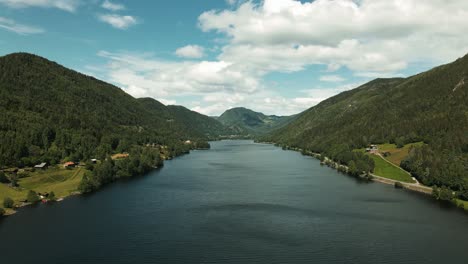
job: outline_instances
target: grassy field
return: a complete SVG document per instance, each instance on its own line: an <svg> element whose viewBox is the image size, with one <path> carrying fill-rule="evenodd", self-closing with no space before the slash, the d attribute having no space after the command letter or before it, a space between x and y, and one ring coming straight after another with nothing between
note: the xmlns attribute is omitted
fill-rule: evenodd
<svg viewBox="0 0 468 264"><path fill-rule="evenodd" d="M0 207L3 207L3 202L5 197L9 197L16 201L18 201L26 198L27 192L26 190L22 190L20 191L9 187L8 185L4 184L0 184Z"/></svg>
<svg viewBox="0 0 468 264"><path fill-rule="evenodd" d="M3 207L3 201L5 197L11 197L17 205L20 200L24 200L26 197L29 190L33 190L42 193L47 192L49 193L53 191L57 198L62 198L70 195L71 193L76 192L80 182L86 170L83 168L65 169L58 166L57 167L53 167L43 171L39 170L35 172L31 172L28 177L19 180L19 188L14 189L4 184L0 184L0 207Z"/></svg>
<svg viewBox="0 0 468 264"><path fill-rule="evenodd" d="M403 148L399 148L394 144L386 144L378 145L379 151L382 155L385 152L390 152L388 153L392 154L385 158L392 163L398 166L400 166L401 161L407 156L412 146L421 146L425 143L421 142L416 142L418 143L413 143L405 145Z"/></svg>
<svg viewBox="0 0 468 264"><path fill-rule="evenodd" d="M396 167L379 156L375 155L370 155L370 157L374 160L375 164L374 174L378 176L384 177L390 179L400 181L402 182L413 183L415 182L409 174L403 170L397 167Z"/></svg>
<svg viewBox="0 0 468 264"><path fill-rule="evenodd" d="M455 202L457 206L460 206L461 204L463 205L465 210L468 211L468 201L464 201L459 199L456 199Z"/></svg>

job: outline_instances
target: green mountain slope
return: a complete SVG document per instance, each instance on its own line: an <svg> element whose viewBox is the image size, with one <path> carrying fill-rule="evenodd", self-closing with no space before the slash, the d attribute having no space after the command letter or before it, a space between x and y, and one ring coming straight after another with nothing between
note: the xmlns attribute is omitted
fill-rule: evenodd
<svg viewBox="0 0 468 264"><path fill-rule="evenodd" d="M174 118L176 122L182 123L185 127L186 131L196 133L201 137L205 137L211 139L216 139L222 136L229 135L233 133L231 130L218 121L212 118L190 110L182 106L170 105L166 107L170 110L169 111Z"/></svg>
<svg viewBox="0 0 468 264"><path fill-rule="evenodd" d="M174 129L185 134L212 140L218 139L220 136L224 136L232 134L232 131L216 120L212 118L186 108L182 106L172 105L166 106L154 99L150 98L139 98L138 101L144 106L146 110L152 112L153 114L165 119L170 126Z"/></svg>
<svg viewBox="0 0 468 264"><path fill-rule="evenodd" d="M14 165L31 165L44 161L54 163L65 158L80 160L104 156L111 153L127 151L134 145L141 146L150 143L168 145L175 154L186 151L187 147L182 142L187 139L203 141L207 139L205 130L198 130L199 126L189 126L184 123L183 113L177 113L153 99L135 99L117 87L68 69L38 56L24 53L18 53L0 57L0 128L0 167ZM198 122L212 122L210 118L199 117Z"/></svg>
<svg viewBox="0 0 468 264"><path fill-rule="evenodd" d="M420 148L414 148L403 162L402 166L413 173L419 180L428 185L449 186L468 199L468 55L454 62L408 78L378 79L368 83L356 89L339 94L302 113L298 118L272 135L267 139L281 144L323 153L337 158L339 152L345 152L374 143L396 142L402 144L423 141L427 144Z"/></svg>
<svg viewBox="0 0 468 264"><path fill-rule="evenodd" d="M216 119L219 121L226 126L227 126L239 134L243 134L260 135L265 134L280 128L284 126L293 120L295 116L278 116L272 115L268 116L261 113L250 110L245 108L240 107L238 108L234 108L226 111L219 117Z"/></svg>

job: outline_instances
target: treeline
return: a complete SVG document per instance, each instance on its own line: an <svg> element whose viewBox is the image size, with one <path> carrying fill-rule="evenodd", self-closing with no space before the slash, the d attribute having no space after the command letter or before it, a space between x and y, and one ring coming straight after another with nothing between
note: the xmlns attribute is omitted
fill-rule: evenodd
<svg viewBox="0 0 468 264"><path fill-rule="evenodd" d="M153 145L168 146L169 153L173 156L179 155L188 151L192 148L206 148L210 145L204 140L194 141L193 145L184 144L182 139L161 136L154 132L148 131L135 132L130 129L123 129L117 132L110 131L104 132L100 131L86 130L75 131L73 130L50 127L38 127L37 129L31 128L26 133L22 133L26 130L16 131L0 131L0 137L2 141L0 145L0 164L4 165L22 167L33 166L39 163L44 162L53 165L57 164L62 161L81 161L95 158L102 160L109 154L126 152L130 151L132 147L137 146Z"/></svg>
<svg viewBox="0 0 468 264"><path fill-rule="evenodd" d="M363 174L368 174L374 172L375 164L373 159L363 153L354 151L349 145L345 144L336 144L338 145L333 145L328 149L323 151L322 154L330 158L337 163L342 164L348 166L350 174L356 176Z"/></svg>
<svg viewBox="0 0 468 264"><path fill-rule="evenodd" d="M409 154L401 163L401 167L408 171L424 184L430 186L436 186L437 191L436 194L446 200L447 195L443 195L448 193L451 194L447 197L457 197L468 201L468 181L466 178L468 163L466 157L465 159L453 152L447 151L437 152L429 146L423 146L421 147L415 147L410 150ZM456 195L453 195L452 191L456 191ZM449 192L445 190L449 188Z"/></svg>
<svg viewBox="0 0 468 264"><path fill-rule="evenodd" d="M320 150L315 148L303 149L296 147L287 146L283 146L283 149L301 150L302 154L307 155L311 155L319 159L322 163L334 165L333 162L344 166L335 167L340 171L345 172L352 176L359 177L366 177L370 178L370 174L374 172L375 167L375 163L373 159L363 153L358 151L354 151L353 148L346 144L335 144L329 148Z"/></svg>
<svg viewBox="0 0 468 264"><path fill-rule="evenodd" d="M146 148L136 147L129 153L129 157L124 159L114 160L109 156L99 164L86 166L89 171L84 175L82 181L79 186L79 191L83 193L88 193L94 191L107 184L121 178L127 178L146 174L148 172L156 168L163 166L163 161L160 156L160 149L154 148L144 147Z"/></svg>
<svg viewBox="0 0 468 264"><path fill-rule="evenodd" d="M170 155L176 156L198 146L206 148L211 135L206 134L207 129L219 130L223 128L217 121L184 108L177 108L177 116L168 107L153 99L135 99L119 88L96 79L65 68L55 63L31 54L18 53L0 57L0 121L0 168L16 166L20 167L31 166L44 162L54 165L62 161L82 161L94 158L104 160L109 154L127 152L136 146L167 146ZM196 117L196 124L185 124L184 114ZM193 144L188 145L183 142L190 139Z"/></svg>
<svg viewBox="0 0 468 264"><path fill-rule="evenodd" d="M419 180L425 184L439 188L445 187L455 191L460 198L467 199L466 194L468 190L468 87L467 79L468 55L454 62L408 78L378 79L361 86L328 99L302 113L289 125L264 138L263 140L316 152L336 157L334 148L349 154L349 149L360 149L372 144L394 143L401 147L405 144L424 141L424 147L412 149L409 157L400 165L408 170ZM338 147L343 145L350 148Z"/></svg>

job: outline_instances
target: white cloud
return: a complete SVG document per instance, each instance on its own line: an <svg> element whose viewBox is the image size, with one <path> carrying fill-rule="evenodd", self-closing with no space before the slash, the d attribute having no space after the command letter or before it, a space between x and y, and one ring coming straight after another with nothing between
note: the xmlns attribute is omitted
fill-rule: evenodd
<svg viewBox="0 0 468 264"><path fill-rule="evenodd" d="M204 55L204 48L200 46L196 45L187 45L176 50L175 54L179 57L184 58L202 58Z"/></svg>
<svg viewBox="0 0 468 264"><path fill-rule="evenodd" d="M175 105L177 104L176 100L165 99L163 98L159 98L158 100L165 105Z"/></svg>
<svg viewBox="0 0 468 264"><path fill-rule="evenodd" d="M407 68L409 64L422 61L445 62L456 58L468 52L468 35L459 33L468 31L468 1L462 0L445 1L439 0L426 1L410 0L364 0L360 1L344 0L318 0L304 3L293 0L265 0L260 2L249 1L232 10L210 11L203 13L199 18L199 26L204 32L215 31L225 36L229 42L224 48L220 58L234 63L244 61L243 64L255 70L266 71L281 71L285 72L302 70L306 65L319 64L328 65L331 71L344 66L357 73L362 72L377 75L395 74Z"/></svg>
<svg viewBox="0 0 468 264"><path fill-rule="evenodd" d="M136 18L132 16L127 15L107 14L103 14L98 16L99 20L101 20L101 21L109 24L115 28L122 29L126 29L138 23Z"/></svg>
<svg viewBox="0 0 468 264"><path fill-rule="evenodd" d="M313 1L283 0L241 1L227 0L230 5L226 10L207 11L199 16L199 27L203 32L217 32L216 45L221 45L217 59L209 61L190 61L174 62L161 60L147 54L99 52L101 56L108 60L105 70L108 78L135 96L149 96L173 101L177 96L196 95L203 98L187 106L192 109L209 115L218 114L231 107L243 106L270 114L293 114L304 110L337 93L357 87L358 83L346 83L348 75L340 76L336 74L337 69L346 68L352 75L364 78L388 76L399 76L415 63L434 66L441 63L450 61L468 52L468 29L468 0L440 0L423 1L417 0L317 0ZM336 88L315 87L294 95L286 90L284 96L270 89L264 83L264 75L279 72L286 73L302 71L312 65L321 65L327 69L321 81L341 83ZM197 52L193 45L176 50L176 55L185 58L200 58L204 52Z"/></svg>
<svg viewBox="0 0 468 264"><path fill-rule="evenodd" d="M342 82L346 80L346 79L338 75L324 75L319 78L320 81L327 82Z"/></svg>
<svg viewBox="0 0 468 264"><path fill-rule="evenodd" d="M331 89L313 89L305 91L303 95L304 96L288 98L271 91L265 90L261 90L256 93L247 96L239 93L215 93L207 95L200 101L195 103L189 107L193 110L206 115L219 115L228 109L235 107L244 107L267 114L284 115L291 115L299 113L307 109L332 96L344 91L344 89L336 88Z"/></svg>
<svg viewBox="0 0 468 264"><path fill-rule="evenodd" d="M305 96L305 98L307 98L312 101L314 101L317 103L340 93L346 91L356 88L365 83L363 82L360 82L356 83L351 83L339 85L331 88L317 87L315 87L301 91Z"/></svg>
<svg viewBox="0 0 468 264"><path fill-rule="evenodd" d="M297 114L325 100L342 92L356 88L365 83L365 81L345 84L327 88L318 86L309 89L301 90L299 96L287 97L281 95L273 91L262 88L251 94L219 92L212 93L204 95L202 100L194 103L188 106L193 110L206 115L219 115L228 109L235 107L244 107L267 114L284 115L290 115Z"/></svg>
<svg viewBox="0 0 468 264"><path fill-rule="evenodd" d="M284 115L296 114L312 106L329 97L358 86L360 84L353 84L341 85L334 88L326 88L318 87L302 91L299 96L288 98L268 89L262 85L261 76L254 75L248 71L242 71L240 67L224 61L205 61L197 62L193 61L177 62L167 61L155 58L152 54L122 52L116 53L101 51L98 55L108 60L106 65L98 67L87 67L87 70L121 87L130 94L136 97L152 97L166 104L175 104L178 96L201 96L201 100L185 105L191 109L207 115L218 115L230 108L242 106L269 114Z"/></svg>
<svg viewBox="0 0 468 264"><path fill-rule="evenodd" d="M43 29L38 27L26 25L18 23L15 21L7 18L1 17L0 18L0 28L22 35L36 34L45 32Z"/></svg>
<svg viewBox="0 0 468 264"><path fill-rule="evenodd" d="M209 93L220 92L235 93L233 92L251 93L259 89L259 81L255 76L251 76L232 67L232 64L223 61L179 62L174 62L166 61L155 58L150 54L128 53L123 52L115 53L101 51L98 55L108 60L105 70L108 80L119 85L131 94L137 97L148 96L158 98L177 95L203 95ZM89 70L95 67L88 67Z"/></svg>
<svg viewBox="0 0 468 264"><path fill-rule="evenodd" d="M124 5L122 4L114 3L108 0L106 0L102 3L101 7L108 10L113 11L117 11L124 10L126 9Z"/></svg>
<svg viewBox="0 0 468 264"><path fill-rule="evenodd" d="M226 3L231 6L234 6L244 1L247 1L245 0L225 0Z"/></svg>
<svg viewBox="0 0 468 264"><path fill-rule="evenodd" d="M64 10L69 12L73 12L77 9L80 4L81 0L0 0L0 3L8 6L14 8L40 7L49 8L56 8Z"/></svg>

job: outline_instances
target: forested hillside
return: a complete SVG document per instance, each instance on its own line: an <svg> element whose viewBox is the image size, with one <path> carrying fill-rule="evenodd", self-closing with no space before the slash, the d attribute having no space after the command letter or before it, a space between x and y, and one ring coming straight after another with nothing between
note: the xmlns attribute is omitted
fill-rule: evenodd
<svg viewBox="0 0 468 264"><path fill-rule="evenodd" d="M230 135L234 133L233 131L218 121L212 118L190 110L182 106L169 105L167 107L170 113L173 117L176 122L184 124L187 130L187 132L196 133L201 137L205 137L211 139L218 139L220 135Z"/></svg>
<svg viewBox="0 0 468 264"><path fill-rule="evenodd" d="M408 78L378 79L353 90L341 93L304 112L294 121L267 138L282 145L296 147L325 154L346 164L351 160L352 150L365 147L369 144L394 143L401 145L408 143L422 141L427 144L412 149L401 165L425 184L449 187L457 192L461 198L468 199L468 55L454 62Z"/></svg>
<svg viewBox="0 0 468 264"><path fill-rule="evenodd" d="M226 111L219 117L216 119L226 126L234 130L237 134L246 135L260 135L268 133L284 126L293 120L295 116L278 116L272 115L268 116L262 113L257 112L244 108L241 107L237 108L233 108Z"/></svg>
<svg viewBox="0 0 468 264"><path fill-rule="evenodd" d="M233 132L215 119L190 110L182 106L170 105L166 106L154 99L150 98L139 98L138 100L144 107L148 111L156 115L164 117L168 125L171 129L176 130L183 134L191 135L191 137L195 137L213 140L219 139L219 137L231 134Z"/></svg>
<svg viewBox="0 0 468 264"><path fill-rule="evenodd" d="M0 57L0 130L0 167L11 166L30 166L40 162L57 163L64 159L75 160L86 160L92 158L103 158L112 153L127 152L134 146L143 146L147 144L168 146L168 151L175 155L194 147L183 143L189 139L206 147L207 136L212 136L221 131L219 123L214 124L211 118L180 109L169 108L153 99L135 99L117 87L68 69L38 56L24 53L18 53ZM211 135L206 133L212 126L218 129ZM195 124L186 124L186 120L194 120ZM190 114L185 118L184 113Z"/></svg>

